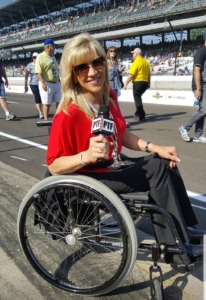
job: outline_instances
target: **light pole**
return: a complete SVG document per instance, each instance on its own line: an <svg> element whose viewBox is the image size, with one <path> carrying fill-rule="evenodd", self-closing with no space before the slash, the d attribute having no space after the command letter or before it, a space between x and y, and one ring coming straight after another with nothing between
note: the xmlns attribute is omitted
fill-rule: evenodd
<svg viewBox="0 0 206 300"><path fill-rule="evenodd" d="M176 42L176 46L175 49L176 47L175 56L175 62L174 71L174 75L176 75L176 63L177 53L178 41L175 33L170 21L167 16L167 20L173 33L175 37Z"/></svg>

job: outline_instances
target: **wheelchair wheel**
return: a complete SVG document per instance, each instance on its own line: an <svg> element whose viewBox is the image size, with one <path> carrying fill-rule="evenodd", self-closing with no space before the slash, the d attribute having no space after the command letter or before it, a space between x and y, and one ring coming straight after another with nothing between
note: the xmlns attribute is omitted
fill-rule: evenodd
<svg viewBox="0 0 206 300"><path fill-rule="evenodd" d="M153 299L156 300L163 300L163 294L160 282L158 278L154 278L156 279L153 279Z"/></svg>
<svg viewBox="0 0 206 300"><path fill-rule="evenodd" d="M74 175L61 175L47 178L38 183L27 193L22 202L18 214L17 229L20 244L28 260L35 270L48 282L57 287L66 291L84 295L99 295L107 293L117 287L127 275L133 267L136 260L137 250L137 241L136 232L131 217L125 206L114 192L100 182L86 176Z"/></svg>

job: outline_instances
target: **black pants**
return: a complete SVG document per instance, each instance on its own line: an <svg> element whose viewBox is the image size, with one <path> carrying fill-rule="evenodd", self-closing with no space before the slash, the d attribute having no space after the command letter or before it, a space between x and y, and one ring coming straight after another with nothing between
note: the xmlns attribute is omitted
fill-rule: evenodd
<svg viewBox="0 0 206 300"><path fill-rule="evenodd" d="M147 89L148 87L148 82L143 81L133 82L133 95L135 103L136 109L135 115L139 117L140 119L144 119L145 117L145 112L143 108L142 100L142 96Z"/></svg>
<svg viewBox="0 0 206 300"><path fill-rule="evenodd" d="M119 76L120 82L121 84L122 89L124 85L122 77L122 73L120 71Z"/></svg>
<svg viewBox="0 0 206 300"><path fill-rule="evenodd" d="M168 160L163 159L154 154L143 157L130 159L136 162L136 164L124 168L101 173L94 173L90 172L85 174L102 182L117 193L123 193L139 191L146 191L150 190L151 197L150 202L161 206L167 210L171 215L181 239L182 243L189 242L188 234L186 228L188 226L192 226L197 224L197 220L188 197L186 191L183 181L177 167L170 168L168 164ZM174 245L175 243L174 239L166 220L162 215L155 213L151 215L155 234L158 242L165 242L169 245Z"/></svg>

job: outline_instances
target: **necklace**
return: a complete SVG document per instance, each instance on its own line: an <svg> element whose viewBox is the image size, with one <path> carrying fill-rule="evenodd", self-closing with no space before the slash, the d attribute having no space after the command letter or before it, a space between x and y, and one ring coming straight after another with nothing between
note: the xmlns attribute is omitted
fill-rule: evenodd
<svg viewBox="0 0 206 300"><path fill-rule="evenodd" d="M84 96L84 97L92 112L97 116L98 116L98 111L90 101ZM104 98L103 97L103 101L102 101L105 106L106 104L106 102Z"/></svg>

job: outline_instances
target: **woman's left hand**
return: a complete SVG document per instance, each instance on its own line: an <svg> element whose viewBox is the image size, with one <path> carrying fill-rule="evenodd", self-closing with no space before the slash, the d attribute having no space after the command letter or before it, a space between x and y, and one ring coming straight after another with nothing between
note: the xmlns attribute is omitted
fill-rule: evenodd
<svg viewBox="0 0 206 300"><path fill-rule="evenodd" d="M158 149L157 153L160 157L170 160L169 165L171 168L176 166L176 163L179 162L180 162L179 156L178 154L175 146L159 146Z"/></svg>

